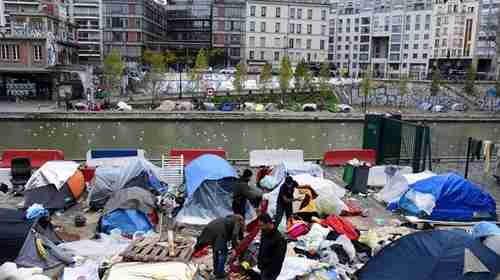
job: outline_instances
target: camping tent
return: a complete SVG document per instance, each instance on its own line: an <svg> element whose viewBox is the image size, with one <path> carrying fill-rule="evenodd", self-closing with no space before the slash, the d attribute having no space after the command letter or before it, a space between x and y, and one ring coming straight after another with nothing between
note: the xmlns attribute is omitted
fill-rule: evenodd
<svg viewBox="0 0 500 280"><path fill-rule="evenodd" d="M107 233L116 228L120 229L123 234L130 236L132 236L134 232L140 231L147 232L153 228L152 223L149 218L149 215L153 215L155 212L155 198L151 192L143 188L137 187L131 187L116 191L107 202L104 208L104 213L99 223L99 231Z"/></svg>
<svg viewBox="0 0 500 280"><path fill-rule="evenodd" d="M232 214L231 201L232 203L232 187L237 176L236 172L228 162L222 158L215 155L206 154L199 157L194 160L185 168L186 180L186 201L176 218L177 222L188 224L196 224L203 225L218 217L223 217Z"/></svg>
<svg viewBox="0 0 500 280"><path fill-rule="evenodd" d="M500 257L482 244L480 240L474 238L463 230L434 230L417 232L400 238L384 248L357 272L359 280L393 280L405 279L410 280L431 280L452 279L456 280L475 279L493 280L500 272Z"/></svg>
<svg viewBox="0 0 500 280"><path fill-rule="evenodd" d="M110 197L118 190L133 187L139 187L158 193L163 193L166 189L166 185L159 180L159 168L143 158L135 158L128 161L128 165L121 167L97 167L95 174L95 182L93 188L91 188L89 196L89 204L92 208L99 209L103 208Z"/></svg>
<svg viewBox="0 0 500 280"><path fill-rule="evenodd" d="M399 207L412 215L421 216L423 212L427 212L426 218L437 220L447 220L468 221L476 219L496 219L496 203L493 197L489 194L481 190L480 187L458 175L454 173L450 173L442 175L433 176L424 180L418 181L411 185L409 190L403 195L399 201Z"/></svg>
<svg viewBox="0 0 500 280"><path fill-rule="evenodd" d="M25 220L25 212L11 209L0 209L0 227L2 230L0 237L0 248L2 248L0 255L0 263L9 262L15 262L17 265L25 267L39 267L43 269L51 268L64 263L68 264L73 262L71 257L64 254L61 250L56 247L61 241L54 233L50 224L37 219L31 220ZM37 242L42 244L45 249L41 249L36 246Z"/></svg>
<svg viewBox="0 0 500 280"><path fill-rule="evenodd" d="M49 161L34 173L28 181L25 187L25 207L27 208L36 203L43 205L46 209L65 209L75 202L83 192L85 188L84 178L82 173L78 169L78 163L70 161Z"/></svg>

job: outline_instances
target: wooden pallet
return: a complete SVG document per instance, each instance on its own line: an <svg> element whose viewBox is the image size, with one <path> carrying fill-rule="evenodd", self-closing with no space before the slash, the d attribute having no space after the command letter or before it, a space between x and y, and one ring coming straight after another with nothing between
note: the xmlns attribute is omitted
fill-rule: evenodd
<svg viewBox="0 0 500 280"><path fill-rule="evenodd" d="M193 250L194 241L188 240L176 241L176 251L174 256L170 256L169 251L168 244L159 242L159 239L155 238L148 238L141 241L133 242L121 255L125 261L154 262L164 262L171 261L188 262L190 259L194 249Z"/></svg>

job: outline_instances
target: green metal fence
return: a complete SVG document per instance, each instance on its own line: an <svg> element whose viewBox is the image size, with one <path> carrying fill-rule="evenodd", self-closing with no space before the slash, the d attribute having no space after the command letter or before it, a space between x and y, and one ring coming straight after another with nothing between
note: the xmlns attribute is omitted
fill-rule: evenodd
<svg viewBox="0 0 500 280"><path fill-rule="evenodd" d="M426 169L431 169L431 154L430 129L427 125L413 123L402 121L397 117L388 117L380 115L367 115L365 119L365 124L363 144L363 148L368 149L375 149L377 153L377 164L386 164L405 165L412 166L414 172L420 172Z"/></svg>

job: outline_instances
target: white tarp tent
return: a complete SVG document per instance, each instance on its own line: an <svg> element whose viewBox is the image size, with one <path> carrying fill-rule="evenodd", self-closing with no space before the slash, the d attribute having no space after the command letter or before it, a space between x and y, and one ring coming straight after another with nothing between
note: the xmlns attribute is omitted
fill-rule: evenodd
<svg viewBox="0 0 500 280"><path fill-rule="evenodd" d="M53 184L57 190L60 190L61 188L68 180L78 170L79 164L75 162L71 161L48 161L33 174L30 178L26 184L25 189L29 190Z"/></svg>

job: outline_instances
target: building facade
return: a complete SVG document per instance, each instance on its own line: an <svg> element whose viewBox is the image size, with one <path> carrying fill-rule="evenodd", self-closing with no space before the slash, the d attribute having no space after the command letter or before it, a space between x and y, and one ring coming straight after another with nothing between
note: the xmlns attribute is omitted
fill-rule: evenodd
<svg viewBox="0 0 500 280"><path fill-rule="evenodd" d="M102 29L103 27L101 18L102 10L101 11L102 5L101 0L73 0L73 6L71 10L72 16L77 26L77 34L79 46L79 59L81 64L88 65L100 65L102 62Z"/></svg>
<svg viewBox="0 0 500 280"><path fill-rule="evenodd" d="M152 0L102 0L102 9L103 13L102 17L103 25L103 56L107 55L114 49L118 49L125 60L130 63L135 64L141 61L143 53L146 48L157 48L153 46L158 42L164 41L167 33L167 12L164 5L158 3Z"/></svg>
<svg viewBox="0 0 500 280"><path fill-rule="evenodd" d="M440 69L445 74L452 74L457 71L464 72L471 63L477 64L476 58L478 58L477 50L477 41L479 29L480 0L434 0L433 11L433 28L432 37L433 43L431 65Z"/></svg>
<svg viewBox="0 0 500 280"><path fill-rule="evenodd" d="M212 48L212 14L213 10L212 5L212 0L175 0L167 2L167 9L168 13L167 20L168 31L164 45L167 49L177 52L177 57L182 59L187 64L193 64L197 51L202 48L207 50Z"/></svg>
<svg viewBox="0 0 500 280"><path fill-rule="evenodd" d="M496 77L494 74L496 69L497 35L497 32L500 32L500 27L499 25L500 17L499 13L500 9L500 0L482 0L480 8L480 26L477 40L476 53L478 57L477 70L480 73L486 73L490 79Z"/></svg>
<svg viewBox="0 0 500 280"><path fill-rule="evenodd" d="M244 0L215 0L213 7L213 36L213 40L212 44L213 48L218 48L222 50L222 60L215 61L216 64L235 67L240 61L244 50L245 34L245 9L246 5Z"/></svg>
<svg viewBox="0 0 500 280"><path fill-rule="evenodd" d="M73 77L72 72L78 70L78 58L76 26L68 15L69 6L63 2L53 0L27 4L25 3L18 4L13 1L5 1L8 18L6 31L0 41L0 98L32 98L45 99L50 98L56 93L57 87L64 83L70 83L74 80L78 80L78 77Z"/></svg>
<svg viewBox="0 0 500 280"><path fill-rule="evenodd" d="M329 56L329 61L335 65L339 71L355 78L362 73L369 71L377 78L397 78L408 75L412 78L419 79L426 78L431 49L432 15L432 3L428 0L390 1L385 0L366 1L340 1L332 3L330 11L331 17L330 25Z"/></svg>
<svg viewBox="0 0 500 280"><path fill-rule="evenodd" d="M267 62L271 63L274 67L278 66L284 55L289 57L293 66L303 59L310 63L320 63L327 60L328 52L328 45L329 5L325 2L317 0L299 0L287 1L275 0L271 1L255 0L248 0L246 8L245 58L249 66L260 66Z"/></svg>

